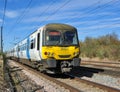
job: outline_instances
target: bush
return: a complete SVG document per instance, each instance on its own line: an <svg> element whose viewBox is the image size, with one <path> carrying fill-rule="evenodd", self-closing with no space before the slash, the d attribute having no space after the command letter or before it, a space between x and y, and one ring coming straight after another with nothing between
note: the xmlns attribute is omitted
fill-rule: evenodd
<svg viewBox="0 0 120 92"><path fill-rule="evenodd" d="M95 39L96 38L93 38L87 37L84 42L80 42L81 46L81 56L83 57L87 57L91 58L98 57L102 59L105 58L117 60L120 58L120 41L117 37L117 35L113 33L113 34L100 37Z"/></svg>

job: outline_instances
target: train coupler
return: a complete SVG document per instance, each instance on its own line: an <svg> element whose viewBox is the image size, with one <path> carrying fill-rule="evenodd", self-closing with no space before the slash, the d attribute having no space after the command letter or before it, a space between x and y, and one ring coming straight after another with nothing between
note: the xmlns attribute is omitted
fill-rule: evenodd
<svg viewBox="0 0 120 92"><path fill-rule="evenodd" d="M62 73L69 72L70 72L70 71L72 68L70 64L71 63L67 61L63 61L62 63L61 61L61 71Z"/></svg>

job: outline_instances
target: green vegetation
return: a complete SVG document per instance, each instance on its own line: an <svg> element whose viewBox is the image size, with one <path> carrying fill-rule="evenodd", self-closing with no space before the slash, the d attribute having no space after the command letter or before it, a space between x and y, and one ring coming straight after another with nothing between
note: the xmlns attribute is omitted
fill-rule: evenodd
<svg viewBox="0 0 120 92"><path fill-rule="evenodd" d="M2 55L1 51L0 53L0 57Z"/></svg>
<svg viewBox="0 0 120 92"><path fill-rule="evenodd" d="M120 60L120 40L119 40L117 35L113 33L113 34L106 35L98 38L95 38L87 37L84 42L80 42L81 46L81 57L87 57L92 58L99 57L101 59L107 58L113 60Z"/></svg>

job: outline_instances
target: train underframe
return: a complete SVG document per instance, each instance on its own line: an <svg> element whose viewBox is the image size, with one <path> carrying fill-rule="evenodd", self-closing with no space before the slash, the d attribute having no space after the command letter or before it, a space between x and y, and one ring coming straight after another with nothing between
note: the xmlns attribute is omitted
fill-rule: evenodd
<svg viewBox="0 0 120 92"><path fill-rule="evenodd" d="M70 72L70 70L74 67L80 66L80 60L81 62L80 58L75 58L71 60L60 60L50 59L38 61L29 60L27 59L23 59L12 57L13 60L14 58L14 60L22 63L32 67L42 72L55 73L63 73Z"/></svg>
<svg viewBox="0 0 120 92"><path fill-rule="evenodd" d="M46 64L43 65L47 65L48 69L49 69L55 72L56 73L61 73L70 72L70 71L73 67L80 66L80 59L79 58L75 58L72 60L62 60L48 59L46 60Z"/></svg>

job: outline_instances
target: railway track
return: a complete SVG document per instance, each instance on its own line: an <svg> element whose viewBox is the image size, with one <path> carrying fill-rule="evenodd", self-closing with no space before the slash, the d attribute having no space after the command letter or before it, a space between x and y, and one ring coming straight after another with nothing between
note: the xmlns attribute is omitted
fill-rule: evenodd
<svg viewBox="0 0 120 92"><path fill-rule="evenodd" d="M107 75L115 77L119 77L120 75L120 71L116 70L109 69L105 69L100 67L93 67L85 66L81 66L79 67L78 67L72 70L71 72L74 74L79 76L80 77L87 76L85 77L90 77L94 74L96 73L99 74L103 75Z"/></svg>
<svg viewBox="0 0 120 92"><path fill-rule="evenodd" d="M92 60L88 61L82 60L82 62L86 62L93 63L100 63L113 64L120 64L120 62L116 62L104 61L90 61Z"/></svg>
<svg viewBox="0 0 120 92"><path fill-rule="evenodd" d="M120 90L113 88L103 85L97 83L82 79L76 77L68 74L66 74L67 78L59 77L61 78L56 77L58 78L52 76L52 77L45 74L41 73L40 72L33 69L29 67L16 62L14 63L16 63L22 68L31 73L31 74L36 76L40 78L41 76L46 79L50 81L51 82L53 82L58 85L62 87L60 88L63 88L68 90L70 90L66 92L119 92ZM87 89L84 89L85 88Z"/></svg>
<svg viewBox="0 0 120 92"><path fill-rule="evenodd" d="M25 69L26 71L30 72L31 74L34 75L40 78L42 77L42 78L44 78L52 82L48 84L51 84L53 81L55 84L52 84L55 85L54 88L57 85L61 86L63 88L67 89L67 90L70 90L68 92L82 92L82 91L75 88L62 82L59 81L51 77L50 77L44 74L39 72L40 72L32 68L31 68L27 66L26 65L20 64L21 63L15 62L16 64L19 65L22 69ZM48 91L49 92L49 91ZM66 92L67 92L67 91Z"/></svg>
<svg viewBox="0 0 120 92"><path fill-rule="evenodd" d="M87 80L78 78L79 77L75 77L74 80L76 80L78 82L83 83L94 86L94 87L98 87L99 88L107 91L108 92L120 92L120 90L112 87L108 87L108 86L97 83ZM68 74L66 75L73 76L69 74Z"/></svg>
<svg viewBox="0 0 120 92"><path fill-rule="evenodd" d="M91 65L100 67L104 67L113 68L120 69L120 63L118 62L109 62L95 61L86 61L82 60L81 65Z"/></svg>

